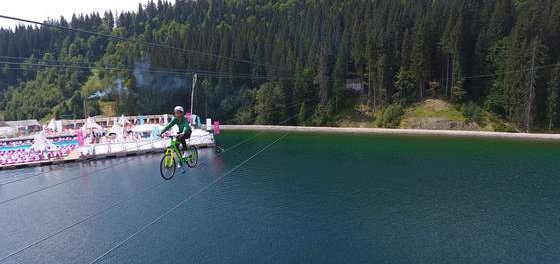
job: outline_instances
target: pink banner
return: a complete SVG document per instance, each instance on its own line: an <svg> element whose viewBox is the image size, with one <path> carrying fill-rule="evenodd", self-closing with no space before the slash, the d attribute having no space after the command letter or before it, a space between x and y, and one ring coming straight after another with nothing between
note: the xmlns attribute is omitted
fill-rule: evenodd
<svg viewBox="0 0 560 264"><path fill-rule="evenodd" d="M78 130L77 132L77 136L78 144L80 147L84 145L84 135L82 130Z"/></svg>
<svg viewBox="0 0 560 264"><path fill-rule="evenodd" d="M220 132L219 121L214 121L214 133L218 135L220 134Z"/></svg>

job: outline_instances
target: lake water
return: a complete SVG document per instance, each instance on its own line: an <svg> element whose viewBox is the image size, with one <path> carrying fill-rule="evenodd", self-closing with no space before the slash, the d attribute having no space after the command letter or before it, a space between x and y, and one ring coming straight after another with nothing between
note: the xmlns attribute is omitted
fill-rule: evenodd
<svg viewBox="0 0 560 264"><path fill-rule="evenodd" d="M330 134L290 134L247 162L242 163L283 134L279 133L226 132L217 137L218 143L226 149L248 139L245 143L218 156L213 150L200 150L200 166L168 181L162 181L158 170L160 155L145 156L42 168L0 172L0 259L17 252L2 262L9 263L88 263L108 252L98 263L508 263L560 263L560 144L547 142L524 142L471 139ZM182 202L181 207L168 211Z"/></svg>

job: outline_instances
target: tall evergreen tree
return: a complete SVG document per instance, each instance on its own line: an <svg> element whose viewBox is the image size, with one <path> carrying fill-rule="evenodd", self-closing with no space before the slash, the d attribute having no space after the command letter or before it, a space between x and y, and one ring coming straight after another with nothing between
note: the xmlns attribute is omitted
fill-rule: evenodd
<svg viewBox="0 0 560 264"><path fill-rule="evenodd" d="M506 0L484 1L421 1L362 0L334 1L285 1L267 0L256 2L235 0L229 1L177 1L173 4L162 0L139 6L135 12L77 14L69 18L60 18L49 23L183 48L187 51L123 41L47 27L18 26L12 29L0 29L0 64L0 109L8 119L24 117L41 118L56 115L71 114L83 117L83 102L93 93L107 91L108 95L98 100L105 104L116 104L123 114L156 113L167 111L169 104L185 103L189 80L183 76L185 72L197 71L208 85L195 101L202 112L227 122L236 120L239 113L247 113L246 98L254 88L272 82L282 87L287 114L297 115L302 108L322 113L318 123L328 124L334 110L352 106L346 102L367 103L372 109L389 106L394 98L400 102L413 103L432 95L426 94L426 84L442 88L437 96L452 101L484 103L487 109L513 123L523 130L550 127L549 108L551 74L545 65L560 60L560 53L557 48L560 37L560 5L558 1L522 1ZM349 76L367 82L367 91L359 96L341 93ZM92 66L95 70L44 66L58 64ZM124 93L114 92L113 86L116 79L122 79ZM91 86L89 80L94 77L103 85ZM157 73L162 68L183 74ZM100 114L94 106L90 114ZM30 98L21 108L23 98ZM50 95L61 95L55 101ZM119 72L108 68L127 69Z"/></svg>
<svg viewBox="0 0 560 264"><path fill-rule="evenodd" d="M558 125L559 118L560 104L560 64L559 62L552 72L552 76L548 84L547 110L548 131L552 131L552 129Z"/></svg>

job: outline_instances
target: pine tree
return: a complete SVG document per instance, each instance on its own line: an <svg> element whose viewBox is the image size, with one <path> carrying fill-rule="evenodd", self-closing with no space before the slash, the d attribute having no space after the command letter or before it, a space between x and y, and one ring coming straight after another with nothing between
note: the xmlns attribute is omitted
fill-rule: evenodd
<svg viewBox="0 0 560 264"><path fill-rule="evenodd" d="M298 124L300 125L304 125L304 124L307 119L306 114L306 110L305 103L301 103L298 115Z"/></svg>
<svg viewBox="0 0 560 264"><path fill-rule="evenodd" d="M282 87L277 83L270 82L265 84L260 87L256 94L256 103L255 110L257 115L256 120L257 124L265 125L278 124L284 117L284 103L285 96Z"/></svg>
<svg viewBox="0 0 560 264"><path fill-rule="evenodd" d="M318 80L320 88L319 94L320 102L323 106L327 104L330 98L331 93L330 88L330 80L329 78L330 74L329 59L328 50L326 45L322 45L320 52L319 61L319 67Z"/></svg>
<svg viewBox="0 0 560 264"><path fill-rule="evenodd" d="M134 73L113 71L104 68L122 68L134 71L142 61L149 60L146 69L166 68L183 73L193 71L208 73L205 77L209 84L207 94L197 99L206 112L227 122L234 120L243 109L243 91L272 82L281 87L290 116L300 112L302 103L324 116L314 119L323 124L331 123L332 109L337 110L340 101L360 103L367 100L369 106L377 109L388 106L394 97L408 104L426 97L424 86L442 87L442 96L453 101L484 102L487 109L526 130L550 126L548 85L552 79L541 65L559 60L560 52L555 48L560 40L560 5L558 1L430 1L349 0L345 1L282 1L266 0L256 3L238 0L226 1L178 1L174 4L158 0L139 7L135 12L77 14L68 20L62 17L49 23L184 48L193 52L183 52L52 28L19 26L12 29L0 29L0 56L15 56L23 59L0 59L0 105L7 118L28 117L43 118L49 115L83 112L83 97L75 94L85 88L91 75L105 85L110 85L117 77L122 78L129 93L125 95L111 94L105 100L119 100L118 109L124 113L143 111L165 112L170 104L186 100L184 94L166 90L179 77L154 74L147 83ZM368 80L368 93L360 98L349 97L341 92L348 75ZM26 60L33 63L96 65L98 73L82 70L10 65L5 63ZM59 100L47 100L39 95L62 94ZM537 38L536 56L531 56ZM27 96L29 106L20 104ZM52 53L48 60L44 59L44 53ZM151 103L147 98L163 98ZM16 108L22 113L9 113Z"/></svg>
<svg viewBox="0 0 560 264"><path fill-rule="evenodd" d="M335 105L335 112L339 112L338 111L339 100L341 99L343 90L345 85L346 63L346 58L344 49L341 49L338 54L333 73L334 85L333 85Z"/></svg>
<svg viewBox="0 0 560 264"><path fill-rule="evenodd" d="M559 114L559 110L560 103L559 105L560 93L560 64L559 62L552 72L552 76L548 84L547 99L547 105L546 103L547 111L547 115L548 127L549 131L553 131L551 130L558 125Z"/></svg>

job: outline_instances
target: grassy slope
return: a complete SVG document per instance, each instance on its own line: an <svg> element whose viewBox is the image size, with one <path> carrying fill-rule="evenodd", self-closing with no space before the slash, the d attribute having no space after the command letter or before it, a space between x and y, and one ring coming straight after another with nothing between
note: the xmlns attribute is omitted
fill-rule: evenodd
<svg viewBox="0 0 560 264"><path fill-rule="evenodd" d="M480 130L480 126L479 124L467 122L467 118L454 106L442 100L429 99L406 108L405 113L400 125L400 128L418 129L445 129L468 130Z"/></svg>
<svg viewBox="0 0 560 264"><path fill-rule="evenodd" d="M462 112L454 105L438 99L428 99L424 101L413 105L406 108L402 120L400 124L400 128L407 129L449 130L495 131L513 131L510 125L487 112L483 111L482 123L469 122ZM365 127L369 128L376 127L375 119L382 114L378 112L374 113L368 113L357 108L353 113L345 113L340 115L338 125L342 127Z"/></svg>

